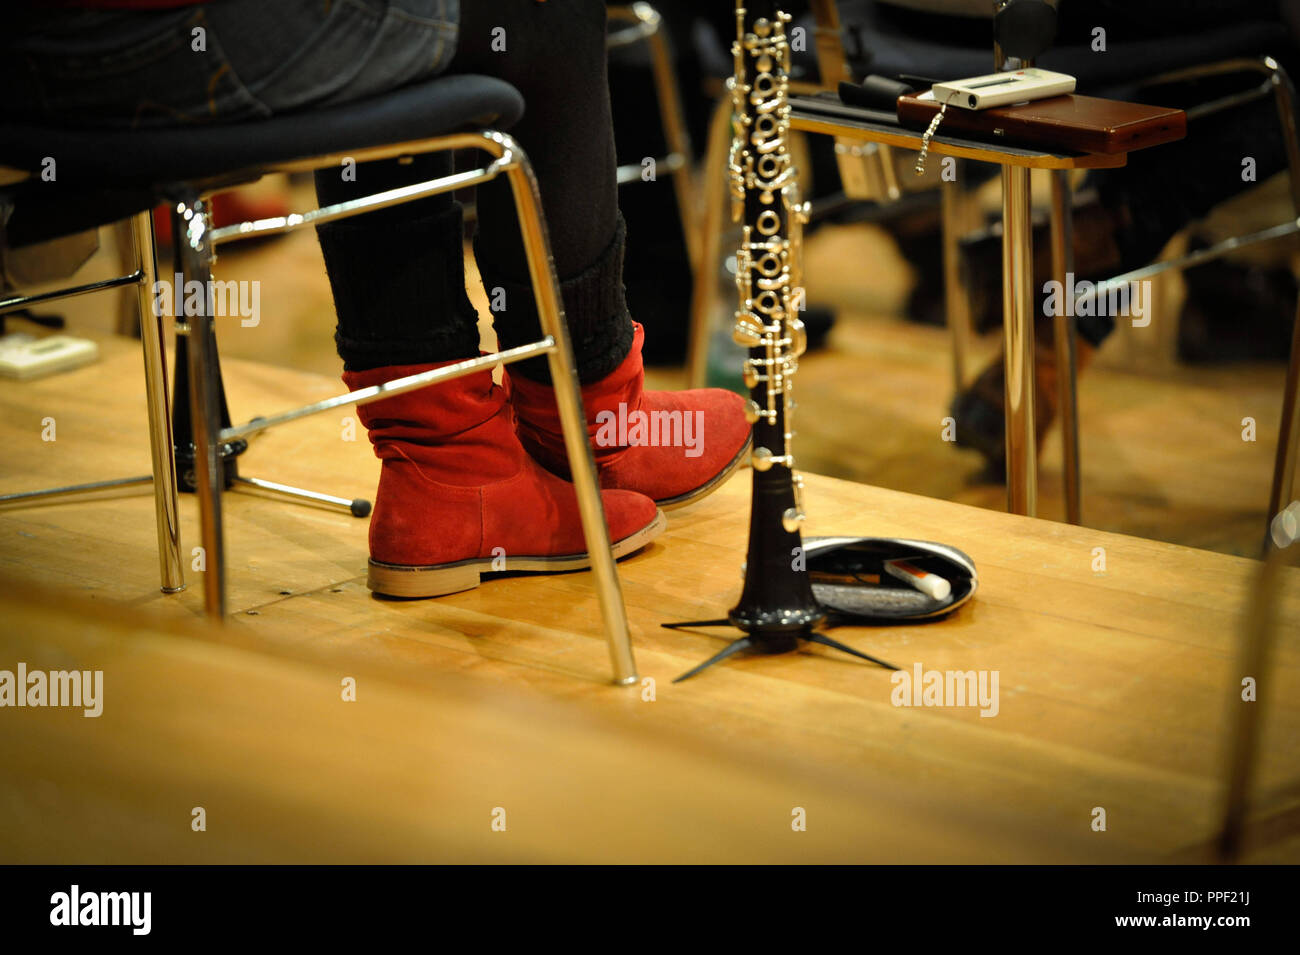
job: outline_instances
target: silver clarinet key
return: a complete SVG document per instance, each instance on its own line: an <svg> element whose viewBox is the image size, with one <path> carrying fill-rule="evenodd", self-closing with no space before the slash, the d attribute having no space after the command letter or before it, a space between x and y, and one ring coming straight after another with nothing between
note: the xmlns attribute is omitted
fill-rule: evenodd
<svg viewBox="0 0 1300 955"><path fill-rule="evenodd" d="M948 103L944 102L923 134L920 149L914 171L918 177L924 174L930 143L945 115L948 108Z"/></svg>

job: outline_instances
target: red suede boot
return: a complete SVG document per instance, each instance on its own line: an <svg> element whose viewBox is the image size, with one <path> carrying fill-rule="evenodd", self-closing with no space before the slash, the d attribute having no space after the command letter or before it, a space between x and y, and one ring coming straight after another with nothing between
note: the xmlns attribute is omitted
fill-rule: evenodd
<svg viewBox="0 0 1300 955"><path fill-rule="evenodd" d="M702 498L720 486L744 460L749 448L751 428L744 416L744 398L723 389L704 389L675 392L643 391L642 326L634 322L634 340L628 356L611 374L582 388L582 398L602 488L632 490L652 498L663 509L673 509ZM553 473L567 478L569 471L553 388L506 372L506 382L521 443L536 460Z"/></svg>
<svg viewBox="0 0 1300 955"><path fill-rule="evenodd" d="M489 372L482 372L359 406L358 413L383 464L369 531L370 551L368 586L372 591L398 597L432 597L477 587L482 573L494 571L563 571L590 566L574 486L546 472L528 457L515 434L503 391L493 383ZM615 558L630 554L660 535L666 523L650 498L625 491L601 492ZM426 371L439 365L418 365L344 373L344 382L353 390Z"/></svg>

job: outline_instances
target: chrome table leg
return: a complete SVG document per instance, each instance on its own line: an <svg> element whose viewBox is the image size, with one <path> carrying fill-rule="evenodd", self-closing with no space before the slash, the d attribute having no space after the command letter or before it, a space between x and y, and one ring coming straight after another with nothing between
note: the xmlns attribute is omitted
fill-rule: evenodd
<svg viewBox="0 0 1300 955"><path fill-rule="evenodd" d="M1005 451L1008 511L1035 517L1037 504L1037 482L1034 407L1034 382L1033 267L1030 174L1026 167L1004 165L1002 169L1003 236L1004 357L1005 365Z"/></svg>
<svg viewBox="0 0 1300 955"><path fill-rule="evenodd" d="M1079 432L1077 402L1076 327L1073 319L1063 307L1054 318L1054 337L1059 409L1062 429L1065 508L1067 523L1081 524L1081 489ZM1073 287L1066 277L1074 271L1072 193L1068 170L1054 170L1051 175L1051 236L1053 277L1063 289Z"/></svg>

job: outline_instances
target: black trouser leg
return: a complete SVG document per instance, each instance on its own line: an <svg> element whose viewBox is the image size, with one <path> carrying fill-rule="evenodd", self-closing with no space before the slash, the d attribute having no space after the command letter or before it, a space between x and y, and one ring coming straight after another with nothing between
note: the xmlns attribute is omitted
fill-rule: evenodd
<svg viewBox="0 0 1300 955"><path fill-rule="evenodd" d="M465 294L461 208L447 193L319 226L317 230L337 312L336 344L346 370L358 371L391 365L425 364L477 356L478 350L477 314ZM353 176L345 169L320 170L314 175L319 203L326 205L444 176L451 172L451 153L423 155L404 165L395 160L357 165Z"/></svg>
<svg viewBox="0 0 1300 955"><path fill-rule="evenodd" d="M606 69L604 4L598 0L574 0L564 3L538 3L533 0L501 0L495 3L463 3L459 47L451 71L484 73L506 79L522 91L527 105L523 119L510 132L525 150L536 172L580 379L593 382L614 369L628 353L633 328L622 293L623 229L618 211L615 156ZM490 302L497 288L504 292L504 310L494 313L494 323L503 348L539 339L540 331L509 185L500 180L478 188L479 232L474 245L477 261ZM549 380L545 358L513 365L512 370L539 381Z"/></svg>

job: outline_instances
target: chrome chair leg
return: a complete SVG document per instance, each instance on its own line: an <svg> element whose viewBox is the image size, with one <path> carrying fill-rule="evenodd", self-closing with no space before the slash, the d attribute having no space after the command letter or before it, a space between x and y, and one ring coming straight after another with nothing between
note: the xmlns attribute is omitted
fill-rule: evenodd
<svg viewBox="0 0 1300 955"><path fill-rule="evenodd" d="M1283 394L1282 409L1275 463L1267 520L1271 522L1294 497L1294 484L1300 446L1300 308L1298 306L1294 324L1289 363ZM1266 528L1265 551L1269 550L1271 537Z"/></svg>
<svg viewBox="0 0 1300 955"><path fill-rule="evenodd" d="M1298 307L1294 322L1288 370L1284 387L1281 417L1267 521L1271 522L1293 499L1295 473L1300 453L1300 407L1297 402L1300 391L1300 307ZM1300 137L1297 133L1295 89L1286 71L1271 58L1264 58L1263 63L1271 72L1271 79L1288 157L1288 167L1294 213L1300 220ZM1265 535L1265 552L1269 549L1271 537L1266 526Z"/></svg>
<svg viewBox="0 0 1300 955"><path fill-rule="evenodd" d="M148 211L135 215L129 222L136 256L136 268L129 274L33 296L18 296L0 300L0 314L40 302L59 300L112 288L135 285L139 312L152 464L152 474L0 496L0 506L24 506L53 499L70 500L107 491L153 484L160 567L160 588L166 594L185 589L180 545L176 474L172 448L170 408L161 321L153 306L153 289L156 270L151 215Z"/></svg>
<svg viewBox="0 0 1300 955"><path fill-rule="evenodd" d="M1291 543L1272 534L1272 524L1293 501L1294 480L1300 437L1300 410L1297 400L1300 389L1300 304L1293 323L1293 335L1284 390L1278 442L1263 545L1264 562L1249 598L1244 630L1238 652L1237 673L1252 673L1263 684L1274 667L1272 645L1276 639L1275 631L1282 569L1281 549ZM1234 685L1229 715L1231 723L1226 766L1227 770L1217 862L1236 862L1245 842L1245 823L1258 755L1261 717L1255 705L1243 706L1239 699L1239 688ZM1297 136L1294 88L1285 70L1269 56L1260 61L1269 73L1286 148L1294 214L1300 220L1300 140Z"/></svg>
<svg viewBox="0 0 1300 955"><path fill-rule="evenodd" d="M549 244L536 179L527 158L512 138L501 134L500 139L510 157L505 170L513 194L543 334L555 340L547 355L564 439L596 586L616 684L629 685L638 681L623 597L613 555L581 400L581 393Z"/></svg>
<svg viewBox="0 0 1300 955"><path fill-rule="evenodd" d="M1283 597L1284 575L1287 571L1284 550L1296 542L1293 522L1289 533L1281 530L1273 537L1248 591L1241 633L1229 688L1224 769L1225 773L1220 828L1216 842L1217 862L1230 864L1236 861L1245 847L1248 813L1256 772L1265 716L1257 704L1242 702L1240 675L1253 675L1260 687L1273 685L1270 678L1275 666L1275 648L1280 641L1279 612ZM1300 502L1288 502L1287 511L1300 511ZM1272 517L1283 518L1280 511Z"/></svg>
<svg viewBox="0 0 1300 955"><path fill-rule="evenodd" d="M675 158L671 172L689 261L694 262L698 253L699 239L697 225L695 186L692 165L693 151L684 118L684 110L668 44L659 21L659 15L655 12L656 28L648 39L652 57L652 69L656 86L660 118L669 156ZM648 3L637 3L634 8L648 7Z"/></svg>
<svg viewBox="0 0 1300 955"><path fill-rule="evenodd" d="M1081 523L1080 443L1077 404L1076 323L1062 308L1054 318L1055 361L1057 372L1058 400L1062 430L1066 522L1077 525ZM1053 278L1064 288L1072 287L1066 276L1074 271L1072 192L1069 170L1056 170L1051 173L1051 241Z"/></svg>
<svg viewBox="0 0 1300 955"><path fill-rule="evenodd" d="M687 388L700 388L706 385L710 334L717 295L717 269L724 226L724 206L727 201L727 170L731 140L732 99L728 95L720 98L713 113L703 171L701 234L693 270L693 286L687 355Z"/></svg>
<svg viewBox="0 0 1300 955"><path fill-rule="evenodd" d="M225 563L221 499L224 477L220 448L221 436L215 331L207 297L203 296L204 304L197 315L176 317L178 333L186 334L191 416L195 454L196 495L199 501L205 608L208 615L220 622L226 615ZM206 202L192 191L176 196L172 213L173 231L185 282L197 281L206 289L211 277L212 250Z"/></svg>
<svg viewBox="0 0 1300 955"><path fill-rule="evenodd" d="M961 266L959 242L965 226L964 186L961 180L960 164L957 179L941 184L941 234L943 254L945 316L953 347L953 364L954 394L960 394L964 389L966 381L966 367L972 335L968 278Z"/></svg>
<svg viewBox="0 0 1300 955"><path fill-rule="evenodd" d="M178 492L173 447L169 389L167 379L162 317L154 306L154 289L156 270L156 256L151 210L146 210L133 217L131 224L140 276L137 293L153 476L153 484L162 592L171 593L185 589L180 541Z"/></svg>
<svg viewBox="0 0 1300 955"><path fill-rule="evenodd" d="M0 506L15 505L37 504L54 499L74 499L109 491L152 484L154 479L150 474L125 478L106 480L25 492L20 492L0 495Z"/></svg>
<svg viewBox="0 0 1300 955"><path fill-rule="evenodd" d="M608 43L610 47L645 41L650 51L652 71L661 126L667 154L658 164L661 171L671 173L689 261L695 263L697 256L696 210L692 159L693 153L668 41L664 34L661 14L650 4L639 0L627 6L610 7L607 12L610 19L631 22L634 27L610 35ZM639 165L619 169L619 184L639 179L642 171Z"/></svg>
<svg viewBox="0 0 1300 955"><path fill-rule="evenodd" d="M1297 132L1295 87L1286 70L1270 57L1262 57L1261 62L1262 68L1267 72L1272 89L1287 154L1290 186L1295 213L1300 217L1300 136Z"/></svg>
<svg viewBox="0 0 1300 955"><path fill-rule="evenodd" d="M1004 166L1002 170L1003 236L1004 359L1005 363L1005 452L1008 511L1035 517L1037 502L1037 478L1035 432L1033 363L1034 343L1032 270L1033 266L1030 173L1026 167Z"/></svg>

